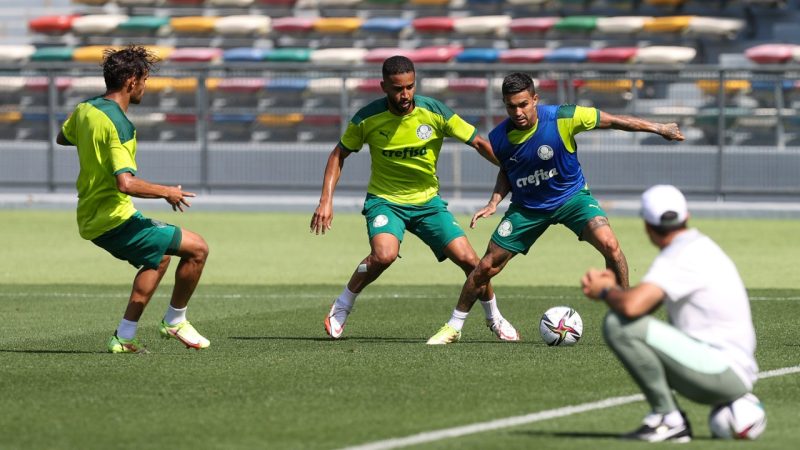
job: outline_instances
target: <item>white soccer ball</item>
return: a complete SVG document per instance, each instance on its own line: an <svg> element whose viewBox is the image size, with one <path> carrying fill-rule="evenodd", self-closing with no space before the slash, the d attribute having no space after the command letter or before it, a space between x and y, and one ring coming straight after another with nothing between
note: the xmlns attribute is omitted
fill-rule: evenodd
<svg viewBox="0 0 800 450"><path fill-rule="evenodd" d="M565 306L557 306L549 309L545 312L540 321L539 328L541 337L546 344L550 346L571 346L578 342L582 334L583 324L580 315L572 308Z"/></svg>
<svg viewBox="0 0 800 450"><path fill-rule="evenodd" d="M758 438L766 428L767 421L765 411L760 401L755 395L749 393L732 402L713 408L709 416L709 427L714 438L752 440Z"/></svg>

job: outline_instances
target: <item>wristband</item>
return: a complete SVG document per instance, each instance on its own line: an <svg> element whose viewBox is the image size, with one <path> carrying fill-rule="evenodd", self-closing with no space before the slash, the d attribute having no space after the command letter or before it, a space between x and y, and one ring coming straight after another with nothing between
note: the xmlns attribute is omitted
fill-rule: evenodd
<svg viewBox="0 0 800 450"><path fill-rule="evenodd" d="M599 292L598 297L599 299L606 300L611 288L607 287L605 287Z"/></svg>

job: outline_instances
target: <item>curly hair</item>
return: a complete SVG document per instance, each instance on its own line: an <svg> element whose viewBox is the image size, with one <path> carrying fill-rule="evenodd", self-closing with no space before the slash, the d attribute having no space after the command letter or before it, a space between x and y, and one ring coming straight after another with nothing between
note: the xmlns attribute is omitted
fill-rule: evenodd
<svg viewBox="0 0 800 450"><path fill-rule="evenodd" d="M148 74L155 69L156 65L160 60L157 56L143 47L135 45L130 45L122 49L105 49L102 65L104 78L107 90L113 91L121 89L124 85L125 81L131 77L140 78Z"/></svg>
<svg viewBox="0 0 800 450"><path fill-rule="evenodd" d="M502 84L502 96L512 95L527 90L533 96L535 93L534 83L531 77L525 73L515 72L505 77Z"/></svg>
<svg viewBox="0 0 800 450"><path fill-rule="evenodd" d="M382 69L382 74L385 79L392 75L407 73L415 73L414 63L408 58L404 56L395 55L386 59L383 64Z"/></svg>

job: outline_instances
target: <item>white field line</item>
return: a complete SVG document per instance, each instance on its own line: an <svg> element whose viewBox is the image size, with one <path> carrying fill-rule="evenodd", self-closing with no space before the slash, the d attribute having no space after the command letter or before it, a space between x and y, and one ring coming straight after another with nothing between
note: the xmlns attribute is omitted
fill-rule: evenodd
<svg viewBox="0 0 800 450"><path fill-rule="evenodd" d="M598 401L537 412L529 414L504 418L462 426L420 433L404 437L388 439L345 448L341 450L386 450L439 441L445 439L458 437L538 422L555 418L563 417L585 412L613 407L644 400L644 395L638 394L627 396L613 397ZM800 372L800 366L793 366L759 373L759 379L771 378Z"/></svg>

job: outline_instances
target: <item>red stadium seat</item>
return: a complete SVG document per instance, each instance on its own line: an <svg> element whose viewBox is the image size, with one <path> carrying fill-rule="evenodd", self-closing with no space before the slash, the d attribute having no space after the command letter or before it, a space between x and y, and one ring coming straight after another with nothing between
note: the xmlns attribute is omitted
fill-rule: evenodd
<svg viewBox="0 0 800 450"><path fill-rule="evenodd" d="M376 49L369 50L364 57L364 62L371 63L382 63L386 59L392 56L398 55L410 58L413 56L414 51L413 49L391 48L374 48Z"/></svg>
<svg viewBox="0 0 800 450"><path fill-rule="evenodd" d="M44 16L33 19L29 21L28 26L29 29L34 32L48 34L63 34L67 33L71 30L72 24L77 15L57 15L55 16Z"/></svg>
<svg viewBox="0 0 800 450"><path fill-rule="evenodd" d="M362 79L358 80L356 85L355 90L362 93L375 94L381 94L383 91L380 84L382 80L381 78L370 78L366 79Z"/></svg>
<svg viewBox="0 0 800 450"><path fill-rule="evenodd" d="M639 50L637 47L607 47L609 48L596 49L589 51L587 58L589 62L604 63L624 63L631 62Z"/></svg>
<svg viewBox="0 0 800 450"><path fill-rule="evenodd" d="M785 63L792 60L796 45L788 44L764 44L749 48L745 52L745 56L752 61L763 64Z"/></svg>
<svg viewBox="0 0 800 450"><path fill-rule="evenodd" d="M448 85L448 91L455 93L478 93L485 92L489 84L487 78L471 77L465 77L463 78L458 78L450 79ZM482 97L480 101L483 101Z"/></svg>
<svg viewBox="0 0 800 450"><path fill-rule="evenodd" d="M412 21L412 26L415 31L425 33L446 33L454 31L455 19L451 17L424 17L422 18L417 18Z"/></svg>
<svg viewBox="0 0 800 450"><path fill-rule="evenodd" d="M272 20L272 29L279 32L286 33L306 33L312 31L315 23L317 19L308 17L282 17Z"/></svg>
<svg viewBox="0 0 800 450"><path fill-rule="evenodd" d="M506 63L534 63L543 61L546 54L550 52L550 49L542 48L519 48L515 49L511 49L505 50L500 53L500 61Z"/></svg>
<svg viewBox="0 0 800 450"><path fill-rule="evenodd" d="M185 48L178 48L173 51L169 58L169 61L176 62L214 62L222 58L223 50L219 48L191 47Z"/></svg>
<svg viewBox="0 0 800 450"><path fill-rule="evenodd" d="M544 33L551 29L561 18L556 17L540 17L536 18L517 18L510 21L509 30L513 33Z"/></svg>
<svg viewBox="0 0 800 450"><path fill-rule="evenodd" d="M415 50L411 59L415 62L424 63L428 62L443 63L449 62L458 54L463 50L461 46L434 46L430 47L424 47Z"/></svg>

